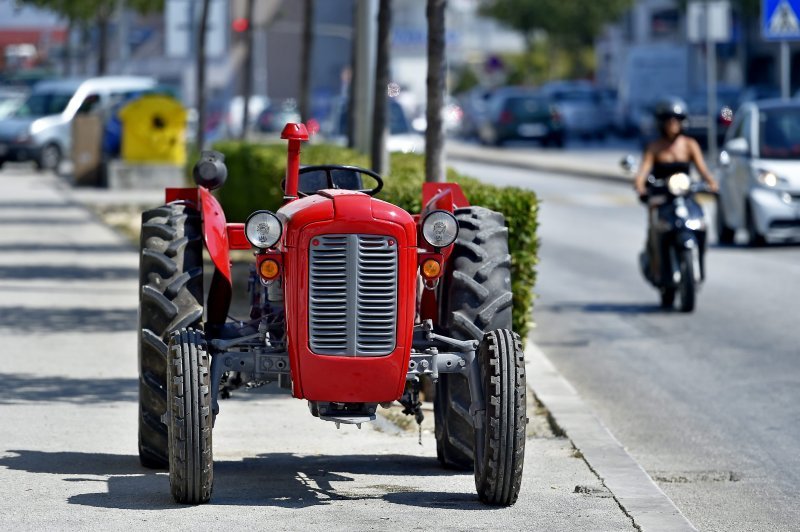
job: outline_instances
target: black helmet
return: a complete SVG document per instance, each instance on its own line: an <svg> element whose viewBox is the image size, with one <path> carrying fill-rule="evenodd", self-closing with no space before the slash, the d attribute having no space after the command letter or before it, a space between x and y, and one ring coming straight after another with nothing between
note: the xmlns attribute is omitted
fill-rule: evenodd
<svg viewBox="0 0 800 532"><path fill-rule="evenodd" d="M661 100L654 106L654 114L657 120L664 121L670 118L676 118L683 121L688 115L688 109L686 103L681 98L673 97L669 97Z"/></svg>

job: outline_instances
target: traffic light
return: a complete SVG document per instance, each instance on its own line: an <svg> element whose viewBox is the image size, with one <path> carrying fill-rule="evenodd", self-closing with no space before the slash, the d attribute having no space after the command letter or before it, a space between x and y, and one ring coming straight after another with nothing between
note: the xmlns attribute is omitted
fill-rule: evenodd
<svg viewBox="0 0 800 532"><path fill-rule="evenodd" d="M240 18L235 18L232 22L232 28L234 32L238 33L242 33L248 30L249 24L247 19L243 17L238 17Z"/></svg>

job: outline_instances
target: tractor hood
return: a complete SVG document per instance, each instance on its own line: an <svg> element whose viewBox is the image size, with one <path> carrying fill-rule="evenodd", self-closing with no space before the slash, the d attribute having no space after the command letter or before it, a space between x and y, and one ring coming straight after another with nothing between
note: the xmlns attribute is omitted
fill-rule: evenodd
<svg viewBox="0 0 800 532"><path fill-rule="evenodd" d="M402 226L406 235L406 242L409 247L416 247L417 228L413 217L403 209L360 192L336 189L326 189L308 197L295 200L280 208L277 213L284 227L284 247L297 247L301 233L306 226L324 221L351 223L354 229L349 232L358 233L367 224L377 221L391 222Z"/></svg>

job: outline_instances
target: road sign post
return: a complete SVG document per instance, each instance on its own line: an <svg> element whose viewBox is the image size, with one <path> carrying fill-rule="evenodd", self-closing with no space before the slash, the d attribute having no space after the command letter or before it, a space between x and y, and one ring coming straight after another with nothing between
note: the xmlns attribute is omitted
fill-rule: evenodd
<svg viewBox="0 0 800 532"><path fill-rule="evenodd" d="M705 43L706 59L706 67L707 111L708 129L707 133L708 151L712 158L716 157L717 147L717 122L718 118L717 99L717 66L716 43L721 42L726 42L730 40L730 28L731 24L730 5L729 0L711 0L709 1L694 1L689 4L688 9L689 26L688 31L690 42Z"/></svg>
<svg viewBox="0 0 800 532"><path fill-rule="evenodd" d="M790 85L791 81L789 40L800 40L800 0L762 0L762 37L768 41L780 41L780 76L782 97L787 100L790 96Z"/></svg>

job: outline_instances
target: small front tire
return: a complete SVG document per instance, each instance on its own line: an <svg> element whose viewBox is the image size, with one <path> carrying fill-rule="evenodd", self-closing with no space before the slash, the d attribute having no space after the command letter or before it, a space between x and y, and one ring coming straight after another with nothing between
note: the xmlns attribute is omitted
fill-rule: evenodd
<svg viewBox="0 0 800 532"><path fill-rule="evenodd" d="M679 310L686 313L693 311L695 307L696 293L696 287L694 275L694 266L692 250L684 250L680 257L680 263L681 279L678 292L679 292L680 301Z"/></svg>
<svg viewBox="0 0 800 532"><path fill-rule="evenodd" d="M717 214L716 218L718 243L722 245L730 245L734 243L735 231L727 225L722 205L722 201L721 200L717 202Z"/></svg>
<svg viewBox="0 0 800 532"><path fill-rule="evenodd" d="M484 411L481 426L475 430L475 477L476 489L480 499L488 505L509 506L516 502L521 486L524 458L526 423L526 381L524 356L519 336L508 329L496 329L485 334L476 354L479 363L484 404Z"/></svg>
<svg viewBox="0 0 800 532"><path fill-rule="evenodd" d="M763 247L766 243L766 239L764 235L758 231L752 207L748 204L746 209L747 225L749 244L752 247Z"/></svg>
<svg viewBox="0 0 800 532"><path fill-rule="evenodd" d="M51 143L46 145L42 148L38 158L35 161L36 169L43 171L49 170L52 171L57 171L59 167L62 157L60 148L55 144Z"/></svg>
<svg viewBox="0 0 800 532"><path fill-rule="evenodd" d="M203 504L210 500L213 484L212 423L210 372L210 359L202 332L191 329L180 329L170 337L169 352L167 401L168 408L169 478L172 495L175 501L182 504Z"/></svg>

